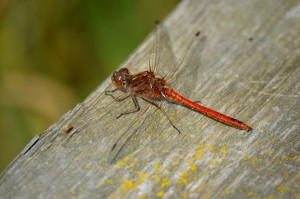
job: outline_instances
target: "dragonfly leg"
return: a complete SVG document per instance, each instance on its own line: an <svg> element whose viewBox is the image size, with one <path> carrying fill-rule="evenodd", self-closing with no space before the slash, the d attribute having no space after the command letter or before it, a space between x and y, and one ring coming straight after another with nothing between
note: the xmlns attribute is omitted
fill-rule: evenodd
<svg viewBox="0 0 300 199"><path fill-rule="evenodd" d="M137 112L140 110L140 106L139 105L136 97L135 96L131 96L132 99L134 103L135 108L132 110L121 113L117 118L117 119L124 115L125 115Z"/></svg>
<svg viewBox="0 0 300 199"><path fill-rule="evenodd" d="M200 104L201 104L203 103L199 100L193 102Z"/></svg>
<svg viewBox="0 0 300 199"><path fill-rule="evenodd" d="M150 100L143 98L142 99L148 102L156 107L163 112L166 117L169 121L170 123L173 127L173 128L177 130L179 134L181 133L179 129L175 126L167 114L161 107L162 106L160 106L156 103Z"/></svg>
<svg viewBox="0 0 300 199"><path fill-rule="evenodd" d="M124 100L130 96L130 93L128 92L122 94L117 97L116 97L113 95L111 94L114 92L118 90L119 89L115 89L111 91L105 91L105 95L111 96L112 98L118 102L120 102Z"/></svg>
<svg viewBox="0 0 300 199"><path fill-rule="evenodd" d="M115 89L110 91L106 90L108 91L105 91L105 95L112 95L110 94L120 89L117 88Z"/></svg>

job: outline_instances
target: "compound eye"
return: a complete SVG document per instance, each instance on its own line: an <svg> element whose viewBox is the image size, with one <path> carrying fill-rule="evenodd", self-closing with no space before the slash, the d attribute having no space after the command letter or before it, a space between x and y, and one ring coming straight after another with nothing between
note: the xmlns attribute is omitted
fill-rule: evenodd
<svg viewBox="0 0 300 199"><path fill-rule="evenodd" d="M124 73L127 77L129 75L129 71L126 67L124 70Z"/></svg>
<svg viewBox="0 0 300 199"><path fill-rule="evenodd" d="M122 68L118 71L121 73L123 74L121 75L128 76L130 72L129 71L127 68Z"/></svg>

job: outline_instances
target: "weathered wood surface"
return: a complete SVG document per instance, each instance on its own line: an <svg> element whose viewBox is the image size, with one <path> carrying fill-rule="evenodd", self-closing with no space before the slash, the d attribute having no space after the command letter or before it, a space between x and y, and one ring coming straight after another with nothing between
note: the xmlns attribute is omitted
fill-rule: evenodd
<svg viewBox="0 0 300 199"><path fill-rule="evenodd" d="M180 135L172 128L161 112L140 100L142 110L133 115L128 115L116 120L116 116L132 107L131 99L121 104L114 101L103 93L105 89L113 89L109 78L103 83L82 103L66 114L43 134L36 137L2 173L0 179L0 198L100 198L104 197L117 198L157 197L170 198L299 198L300 182L299 164L300 136L300 2L293 0L241 1L237 0L219 1L201 0L203 1L183 1L165 21L172 43L172 47L177 58L183 53L194 32L200 29L205 40L203 50L196 52L199 62L183 68L172 86L186 97L200 101L204 105L245 121L253 127L254 131L248 133L229 127L177 105L165 103L163 106L171 116L175 124L181 131ZM133 55L122 65L136 72L146 69L153 36L149 36ZM69 133L72 137L65 135L71 126L75 128ZM110 151L120 137L114 153Z"/></svg>

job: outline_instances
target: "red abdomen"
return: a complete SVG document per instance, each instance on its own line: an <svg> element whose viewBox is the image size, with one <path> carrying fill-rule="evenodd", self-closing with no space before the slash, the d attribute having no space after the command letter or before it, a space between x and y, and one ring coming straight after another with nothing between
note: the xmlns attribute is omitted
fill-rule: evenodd
<svg viewBox="0 0 300 199"><path fill-rule="evenodd" d="M252 129L251 127L242 122L238 120L213 110L200 105L196 103L189 100L190 99L185 98L171 89L169 88L165 88L164 93L166 99L175 102L179 103L198 112L216 120L224 124L243 130L247 131L251 131Z"/></svg>

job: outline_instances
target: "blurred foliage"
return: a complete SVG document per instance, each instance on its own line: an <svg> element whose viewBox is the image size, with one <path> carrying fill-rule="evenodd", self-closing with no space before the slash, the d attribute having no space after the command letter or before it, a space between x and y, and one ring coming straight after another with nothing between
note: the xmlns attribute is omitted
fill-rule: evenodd
<svg viewBox="0 0 300 199"><path fill-rule="evenodd" d="M115 0L108 1L94 0L76 0L72 1L60 0L45 1L31 0L20 1L16 0L2 0L0 4L0 90L1 94L0 103L1 108L0 117L0 172L4 169L8 164L24 147L34 135L47 129L49 125L56 121L65 113L81 101L106 78L110 75L111 71L129 56L137 46L153 28L155 20L163 20L177 4L179 0L154 0L150 1L144 0L129 0L125 1Z"/></svg>

